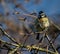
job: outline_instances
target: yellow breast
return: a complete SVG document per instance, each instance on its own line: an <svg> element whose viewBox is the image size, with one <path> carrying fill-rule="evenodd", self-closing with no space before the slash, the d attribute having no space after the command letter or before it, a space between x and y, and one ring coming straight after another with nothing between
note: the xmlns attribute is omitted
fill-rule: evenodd
<svg viewBox="0 0 60 54"><path fill-rule="evenodd" d="M49 27L49 21L47 17L46 17L39 19L39 21L41 25L42 28Z"/></svg>

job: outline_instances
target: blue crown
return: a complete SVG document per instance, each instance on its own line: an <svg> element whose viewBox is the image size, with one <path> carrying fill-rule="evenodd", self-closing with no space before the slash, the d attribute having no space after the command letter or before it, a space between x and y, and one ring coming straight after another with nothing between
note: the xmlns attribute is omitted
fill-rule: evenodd
<svg viewBox="0 0 60 54"><path fill-rule="evenodd" d="M45 17L46 17L46 14L42 11L40 11L38 15L38 19Z"/></svg>

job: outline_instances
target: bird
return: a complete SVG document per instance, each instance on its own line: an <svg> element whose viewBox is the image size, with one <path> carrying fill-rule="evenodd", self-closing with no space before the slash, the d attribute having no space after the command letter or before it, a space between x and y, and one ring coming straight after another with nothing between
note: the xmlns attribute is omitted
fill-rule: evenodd
<svg viewBox="0 0 60 54"><path fill-rule="evenodd" d="M49 20L45 13L42 11L40 11L38 15L38 17L35 21L35 27L37 31L37 32L44 31L44 30L49 28L50 24L49 25ZM37 33L36 39L39 40L39 34L41 33Z"/></svg>

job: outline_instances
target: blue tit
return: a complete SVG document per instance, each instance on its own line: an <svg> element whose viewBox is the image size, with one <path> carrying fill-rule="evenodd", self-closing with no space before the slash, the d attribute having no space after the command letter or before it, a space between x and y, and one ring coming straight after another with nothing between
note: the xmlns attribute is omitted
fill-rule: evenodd
<svg viewBox="0 0 60 54"><path fill-rule="evenodd" d="M45 13L42 11L40 11L37 19L37 24L36 22L37 25L36 26L37 32L43 31L44 30L49 27L50 23L49 25L49 20ZM37 37L35 38L39 40L39 33L37 33Z"/></svg>
<svg viewBox="0 0 60 54"><path fill-rule="evenodd" d="M49 25L49 20L47 16L46 16L44 12L40 11L39 13L38 20L41 28L43 29L44 28L48 28L50 24Z"/></svg>

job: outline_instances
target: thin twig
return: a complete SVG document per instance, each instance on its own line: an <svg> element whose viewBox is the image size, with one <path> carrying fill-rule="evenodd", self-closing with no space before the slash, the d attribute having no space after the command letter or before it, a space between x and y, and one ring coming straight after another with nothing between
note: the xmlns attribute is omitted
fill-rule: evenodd
<svg viewBox="0 0 60 54"><path fill-rule="evenodd" d="M14 39L3 30L1 26L0 29L2 31L3 35L7 36L9 39L13 41L13 42L18 44L18 41L17 43L15 39Z"/></svg>
<svg viewBox="0 0 60 54"><path fill-rule="evenodd" d="M16 46L20 46L17 44L16 44L4 41L0 39L1 42L5 44Z"/></svg>
<svg viewBox="0 0 60 54"><path fill-rule="evenodd" d="M57 51L54 46L52 42L50 40L47 34L45 34L45 36L47 39L54 50L56 53Z"/></svg>

